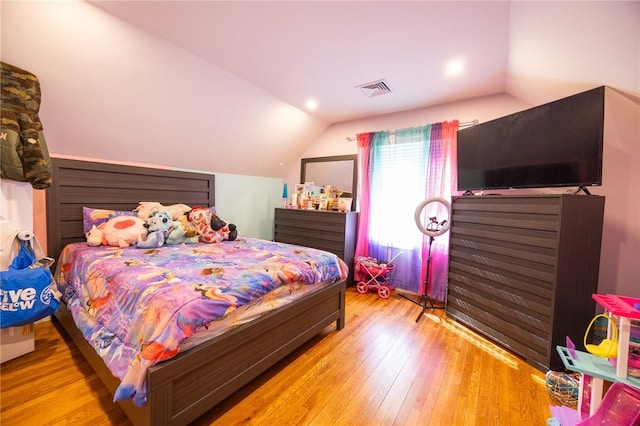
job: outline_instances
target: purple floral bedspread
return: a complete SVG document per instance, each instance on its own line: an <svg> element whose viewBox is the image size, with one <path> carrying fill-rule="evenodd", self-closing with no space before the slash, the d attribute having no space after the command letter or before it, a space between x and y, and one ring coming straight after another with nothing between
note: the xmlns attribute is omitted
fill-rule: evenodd
<svg viewBox="0 0 640 426"><path fill-rule="evenodd" d="M85 338L97 351L113 374L121 380L113 401L132 399L139 407L146 404L145 374L150 366L177 355L181 342L202 328L242 306L255 301L273 289L296 282L310 284L347 278L347 265L334 254L313 249L242 237L236 241L213 244L187 244L151 249L105 247L90 247L83 243L74 243L65 247L59 259L56 281L66 303Z"/></svg>

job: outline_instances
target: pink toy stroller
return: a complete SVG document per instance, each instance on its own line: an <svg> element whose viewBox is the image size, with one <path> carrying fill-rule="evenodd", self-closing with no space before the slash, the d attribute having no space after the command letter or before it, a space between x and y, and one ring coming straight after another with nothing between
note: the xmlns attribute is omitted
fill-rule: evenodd
<svg viewBox="0 0 640 426"><path fill-rule="evenodd" d="M363 275L368 275L369 279L364 278L356 284L356 289L359 293L363 294L367 293L369 289L376 289L380 298L386 299L390 296L391 290L389 286L389 280L388 273L392 271L395 267L394 262L401 253L401 251L389 261L385 263L381 263L375 258L360 256L356 257L355 262L355 270L359 272Z"/></svg>

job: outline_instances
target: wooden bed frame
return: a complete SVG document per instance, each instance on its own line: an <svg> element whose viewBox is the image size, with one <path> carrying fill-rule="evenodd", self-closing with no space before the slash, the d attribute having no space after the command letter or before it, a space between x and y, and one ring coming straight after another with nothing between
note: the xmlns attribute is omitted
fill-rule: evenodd
<svg viewBox="0 0 640 426"><path fill-rule="evenodd" d="M147 375L148 402L144 409L138 408L130 401L118 402L135 425L183 425L193 421L289 354L333 322L339 331L345 326L345 281L343 280L199 345L149 369ZM135 208L139 201L157 201L166 204L184 203L190 205L215 206L214 189L215 177L209 174L52 158L53 184L47 191L47 223L48 255L57 259L65 244L84 240L82 224L82 207L128 210ZM119 383L90 345L86 342L65 306L61 305L55 316L108 388L113 394Z"/></svg>

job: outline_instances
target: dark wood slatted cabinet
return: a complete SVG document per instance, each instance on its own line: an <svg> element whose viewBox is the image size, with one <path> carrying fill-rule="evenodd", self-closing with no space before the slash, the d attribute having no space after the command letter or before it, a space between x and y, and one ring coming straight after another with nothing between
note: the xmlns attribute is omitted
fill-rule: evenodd
<svg viewBox="0 0 640 426"><path fill-rule="evenodd" d="M454 197L452 203L452 225L450 231L450 254L448 292L446 310L448 316L468 326L526 359L528 363L541 370L563 370L564 366L556 350L557 345L565 346L567 335L581 348L584 333L595 312L595 305L592 294L597 292L605 197L569 194L540 195L467 196Z"/></svg>
<svg viewBox="0 0 640 426"><path fill-rule="evenodd" d="M353 273L357 226L357 212L349 212L345 213L319 210L304 210L275 208L275 226L274 241L304 246L328 251L335 254L345 261L349 268L349 277L348 284L353 283Z"/></svg>

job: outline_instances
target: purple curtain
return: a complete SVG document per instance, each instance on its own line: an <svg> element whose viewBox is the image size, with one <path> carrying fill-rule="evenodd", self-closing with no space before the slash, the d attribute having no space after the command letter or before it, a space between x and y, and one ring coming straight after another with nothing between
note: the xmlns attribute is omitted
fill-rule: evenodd
<svg viewBox="0 0 640 426"><path fill-rule="evenodd" d="M388 260L399 252L403 254L395 260L396 267L391 277L393 285L421 294L428 292L429 298L444 301L446 297L448 258L448 232L435 238L431 247L430 283L425 286L429 238L420 233L414 222L413 213L417 205L425 199L432 197L441 197L450 200L455 183L455 137L459 125L457 121L438 123L419 128L400 129L396 131L396 143L401 144L395 148L383 136L388 136L388 132L364 133L358 135L359 217L356 256L369 256L384 260ZM389 203L380 203L381 197L389 197L388 177L391 169L398 166L389 157L381 158L388 149L398 153L398 158L404 155L405 162L407 150L416 149L411 158L420 158L422 162L418 162L419 168L425 171L417 173L424 182L420 190L409 200L402 213L399 206L386 216L386 221L380 221L381 209L374 206ZM417 239L415 243L401 242L399 238L384 238L375 226L386 226L382 223L394 223L394 229L404 225L404 234L415 234ZM416 179L412 177L410 186L415 187ZM406 148L400 148L403 143ZM397 176L397 169L393 175Z"/></svg>
<svg viewBox="0 0 640 426"><path fill-rule="evenodd" d="M425 190L425 199L433 197L441 197L450 201L456 186L456 164L455 160L456 146L456 136L459 125L459 121L455 120L451 122L436 123L431 127L429 160ZM421 273L421 279L422 287L426 284L427 288L421 288L421 294L425 291L430 298L442 301L446 299L448 275L448 264L449 232L434 238L431 249L431 259L429 283L426 283L426 269L428 254L428 237L424 235L422 252L423 266ZM438 217L444 217L442 206L439 206Z"/></svg>

